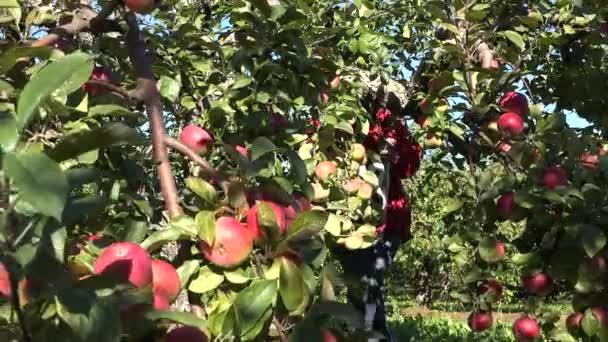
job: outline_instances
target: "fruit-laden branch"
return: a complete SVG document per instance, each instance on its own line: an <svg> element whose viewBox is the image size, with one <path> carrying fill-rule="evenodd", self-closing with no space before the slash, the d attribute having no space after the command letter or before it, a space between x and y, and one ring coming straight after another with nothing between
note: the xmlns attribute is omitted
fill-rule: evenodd
<svg viewBox="0 0 608 342"><path fill-rule="evenodd" d="M204 173L213 178L219 184L223 191L227 194L229 182L220 174L204 159L200 155L190 148L176 139L166 134L165 138L165 142L167 146L172 148L183 154L193 162L201 167Z"/></svg>
<svg viewBox="0 0 608 342"><path fill-rule="evenodd" d="M121 0L113 0L98 14L89 8L82 8L77 10L71 22L60 26L54 29L46 36L34 42L31 46L47 46L52 44L62 37L74 35L84 31L89 31L98 32L117 28L117 26L112 24L107 18L122 2Z"/></svg>
<svg viewBox="0 0 608 342"><path fill-rule="evenodd" d="M142 99L144 103L149 117L154 157L156 159L158 174L161 190L169 216L172 218L180 215L183 213L178 201L175 179L170 165L165 137L166 135L162 114L162 104L156 80L152 69L151 54L147 46L143 40L135 15L127 12L126 19L129 29L126 37L129 53L137 78L137 86L132 92L136 97Z"/></svg>

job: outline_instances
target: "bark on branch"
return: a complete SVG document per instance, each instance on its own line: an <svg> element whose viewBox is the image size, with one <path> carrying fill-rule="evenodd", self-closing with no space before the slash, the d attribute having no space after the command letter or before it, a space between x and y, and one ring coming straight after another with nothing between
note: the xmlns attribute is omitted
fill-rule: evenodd
<svg viewBox="0 0 608 342"><path fill-rule="evenodd" d="M170 217L177 217L183 213L178 201L175 179L169 161L167 147L165 141L166 134L162 114L162 104L152 68L151 54L142 36L134 14L128 12L126 19L129 29L126 38L128 48L131 61L134 67L137 78L137 86L133 93L143 100L149 118L154 157L157 163L158 175L162 194Z"/></svg>

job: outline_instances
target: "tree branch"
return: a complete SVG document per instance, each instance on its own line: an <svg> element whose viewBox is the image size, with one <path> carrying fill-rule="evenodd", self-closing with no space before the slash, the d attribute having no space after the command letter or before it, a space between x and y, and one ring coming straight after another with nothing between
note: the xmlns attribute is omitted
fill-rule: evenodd
<svg viewBox="0 0 608 342"><path fill-rule="evenodd" d="M181 215L183 212L178 202L176 185L174 176L170 166L165 138L166 134L162 114L162 105L155 78L151 67L152 63L149 50L144 41L138 26L134 13L127 13L126 18L129 29L126 39L130 57L137 77L137 88L131 93L136 94L140 94L146 108L147 113L149 117L152 140L154 158L158 164L157 169L161 190L169 216L174 217Z"/></svg>
<svg viewBox="0 0 608 342"><path fill-rule="evenodd" d="M198 154L187 146L182 143L178 140L170 136L166 135L165 138L165 144L170 147L181 153L193 162L201 167L204 172L209 176L216 180L223 190L227 194L229 182L221 175L204 159Z"/></svg>
<svg viewBox="0 0 608 342"><path fill-rule="evenodd" d="M47 46L52 44L62 37L72 35L74 35L87 30L96 31L102 28L108 23L106 19L122 2L121 0L111 0L113 1L98 14L89 8L85 7L77 10L75 15L71 22L60 26L54 29L46 36L34 42L31 46ZM115 25L107 25L112 27Z"/></svg>

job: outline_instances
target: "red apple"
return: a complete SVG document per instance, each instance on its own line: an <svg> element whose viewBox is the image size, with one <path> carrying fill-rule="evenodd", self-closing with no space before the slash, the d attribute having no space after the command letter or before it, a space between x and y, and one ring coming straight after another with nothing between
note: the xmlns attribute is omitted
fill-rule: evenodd
<svg viewBox="0 0 608 342"><path fill-rule="evenodd" d="M207 337L201 330L194 327L188 326L182 326L172 330L168 333L166 337L165 342L207 342L209 341Z"/></svg>
<svg viewBox="0 0 608 342"><path fill-rule="evenodd" d="M496 241L495 244L495 249L497 257L498 262L499 261L505 258L505 248L504 243L500 242L501 241Z"/></svg>
<svg viewBox="0 0 608 342"><path fill-rule="evenodd" d="M522 316L513 323L512 330L515 337L518 342L526 342L533 341L539 338L541 333L539 324L533 319L526 316Z"/></svg>
<svg viewBox="0 0 608 342"><path fill-rule="evenodd" d="M482 285L482 289L483 293L487 295L492 296L497 300L499 300L502 298L503 290L501 283L494 279L490 279L485 281Z"/></svg>
<svg viewBox="0 0 608 342"><path fill-rule="evenodd" d="M330 93L326 91L321 91L320 94L320 96L322 103L328 103L330 99Z"/></svg>
<svg viewBox="0 0 608 342"><path fill-rule="evenodd" d="M443 144L443 140L439 137L436 135L432 133L429 133L428 135L427 133L425 145L430 148L437 148L442 146Z"/></svg>
<svg viewBox="0 0 608 342"><path fill-rule="evenodd" d="M185 126L180 135L180 139L182 143L197 153L206 153L208 149L213 143L213 139L212 135L202 128L195 125L191 124L186 126Z"/></svg>
<svg viewBox="0 0 608 342"><path fill-rule="evenodd" d="M546 273L542 272L537 272L537 273L529 275L522 277L522 283L527 292L531 294L542 296L546 296L551 292L553 284L553 280L551 276Z"/></svg>
<svg viewBox="0 0 608 342"><path fill-rule="evenodd" d="M351 146L351 155L353 160L357 161L361 161L365 158L366 154L366 150L364 146L362 144L356 143Z"/></svg>
<svg viewBox="0 0 608 342"><path fill-rule="evenodd" d="M529 110L527 97L520 93L511 91L503 95L498 104L503 108L505 112L511 112L523 117L523 116L527 115Z"/></svg>
<svg viewBox="0 0 608 342"><path fill-rule="evenodd" d="M342 190L343 190L348 194L353 194L357 192L363 182L360 178L357 178L353 179L347 180L342 183Z"/></svg>
<svg viewBox="0 0 608 342"><path fill-rule="evenodd" d="M507 143L501 142L498 146L498 150L503 153L508 153L511 149L512 146L511 145Z"/></svg>
<svg viewBox="0 0 608 342"><path fill-rule="evenodd" d="M152 260L153 288L153 293L155 297L155 309L168 309L171 302L176 298L180 291L181 282L178 274L174 266L167 262L160 260ZM159 296L159 304L157 307L156 297ZM166 304L164 300L164 299L166 299Z"/></svg>
<svg viewBox="0 0 608 342"><path fill-rule="evenodd" d="M562 167L557 166L546 168L542 176L543 182L546 187L550 189L554 189L559 186L566 184L567 180L567 176L566 172Z"/></svg>
<svg viewBox="0 0 608 342"><path fill-rule="evenodd" d="M586 152L581 155L580 160L582 166L588 169L595 170L599 167L599 157L588 152Z"/></svg>
<svg viewBox="0 0 608 342"><path fill-rule="evenodd" d="M237 220L231 217L220 217L216 222L215 238L212 246L201 240L200 246L204 256L212 263L218 266L226 268L237 266L246 260L251 252L253 247L252 235L246 227Z"/></svg>
<svg viewBox="0 0 608 342"><path fill-rule="evenodd" d="M90 81L97 81L112 82L112 76L111 72L107 69L103 67L99 66L95 66L95 67L90 77ZM93 96L99 95L107 91L107 88L99 85L89 84L84 85L84 90L89 94Z"/></svg>
<svg viewBox="0 0 608 342"><path fill-rule="evenodd" d="M256 204L255 206L251 207L247 215L247 228L250 232L256 241L262 239L264 235L264 233L260 225L258 217L258 205ZM275 221L279 230L280 234L284 234L287 229L286 219L286 215L285 211L283 207L273 202L265 201L261 203L263 203L271 208L273 212L275 217Z"/></svg>
<svg viewBox="0 0 608 342"><path fill-rule="evenodd" d="M0 296L6 297L10 297L11 295L11 290L9 274L5 266L0 262Z"/></svg>
<svg viewBox="0 0 608 342"><path fill-rule="evenodd" d="M155 7L155 1L153 0L123 0L124 5L132 11L137 13L144 14L150 13Z"/></svg>
<svg viewBox="0 0 608 342"><path fill-rule="evenodd" d="M491 312L472 312L468 318L468 325L472 331L477 332L483 331L488 329L492 326L493 318Z"/></svg>
<svg viewBox="0 0 608 342"><path fill-rule="evenodd" d="M321 333L323 337L323 342L338 342L338 341L335 335L328 329L323 329L322 328Z"/></svg>
<svg viewBox="0 0 608 342"><path fill-rule="evenodd" d="M318 163L316 167L315 168L315 174L318 179L322 181L324 181L328 179L331 175L336 173L337 172L337 168L336 164L332 161L323 161L319 163Z"/></svg>
<svg viewBox="0 0 608 342"><path fill-rule="evenodd" d="M247 147L240 145L236 145L235 148L238 153L242 156L246 158L248 157L248 151Z"/></svg>
<svg viewBox="0 0 608 342"><path fill-rule="evenodd" d="M150 257L146 250L139 245L131 242L117 242L107 247L98 258L94 266L94 270L95 274L102 274L117 278L117 279L129 282L138 288L142 288L151 283L153 277L152 272L152 262Z"/></svg>
<svg viewBox="0 0 608 342"><path fill-rule="evenodd" d="M581 323L584 316L584 314L580 312L574 312L567 317L566 321L566 325L567 329L571 334L576 336L580 334Z"/></svg>
<svg viewBox="0 0 608 342"><path fill-rule="evenodd" d="M373 186L368 183L364 182L362 182L359 187L358 191L357 192L357 196L362 199L367 200L371 199L374 190Z"/></svg>
<svg viewBox="0 0 608 342"><path fill-rule="evenodd" d="M516 208L516 204L514 200L514 192L510 191L501 195L497 202L497 211L500 216L505 219L508 219Z"/></svg>
<svg viewBox="0 0 608 342"><path fill-rule="evenodd" d="M341 82L340 76L336 76L330 83L330 88L332 89L336 89L340 86Z"/></svg>
<svg viewBox="0 0 608 342"><path fill-rule="evenodd" d="M509 112L503 114L499 117L497 121L498 127L504 137L514 137L519 135L523 133L524 128L524 124L522 119L519 115L514 113Z"/></svg>
<svg viewBox="0 0 608 342"><path fill-rule="evenodd" d="M420 127L424 129L428 128L431 124L431 120L425 115L421 115L416 121L420 126Z"/></svg>

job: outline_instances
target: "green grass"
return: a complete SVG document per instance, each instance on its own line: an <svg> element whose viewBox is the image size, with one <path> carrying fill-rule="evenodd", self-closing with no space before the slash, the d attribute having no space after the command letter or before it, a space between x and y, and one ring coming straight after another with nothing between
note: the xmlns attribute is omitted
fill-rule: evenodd
<svg viewBox="0 0 608 342"><path fill-rule="evenodd" d="M513 342L514 340L510 325L504 324L499 324L495 325L489 330L482 333L472 333L466 322L453 320L428 318L419 317L394 317L390 322L395 341L405 342L409 341L416 342L474 342L481 341L504 342Z"/></svg>

